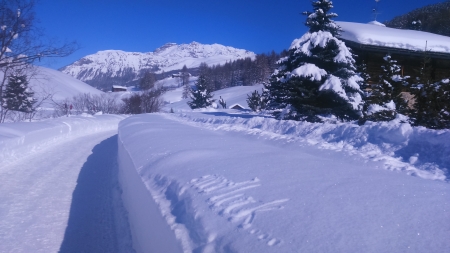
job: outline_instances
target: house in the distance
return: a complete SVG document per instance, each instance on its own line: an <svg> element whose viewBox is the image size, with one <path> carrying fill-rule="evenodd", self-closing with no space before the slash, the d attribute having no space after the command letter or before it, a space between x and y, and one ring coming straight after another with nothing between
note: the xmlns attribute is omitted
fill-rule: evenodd
<svg viewBox="0 0 450 253"><path fill-rule="evenodd" d="M111 91L114 92L118 92L127 91L127 87L117 85L113 85Z"/></svg>
<svg viewBox="0 0 450 253"><path fill-rule="evenodd" d="M383 57L389 53L394 61L395 59L401 67L403 76L416 76L415 70L419 69L424 58L426 52L431 59L432 77L435 81L450 77L450 37L420 31L389 28L378 22L374 21L367 24L346 22L335 22L341 27L343 31L339 37L357 56L357 61L364 61L367 65L367 71L371 77L370 82L378 82L378 77L382 71L381 66L385 64Z"/></svg>

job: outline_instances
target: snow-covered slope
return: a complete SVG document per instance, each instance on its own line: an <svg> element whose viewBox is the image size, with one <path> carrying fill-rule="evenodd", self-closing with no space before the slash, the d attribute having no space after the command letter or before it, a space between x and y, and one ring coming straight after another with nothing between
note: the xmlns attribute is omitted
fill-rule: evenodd
<svg viewBox="0 0 450 253"><path fill-rule="evenodd" d="M47 68L41 67L36 67L36 74L30 81L30 86L36 94L37 96L41 95L45 93L50 93L54 94L53 99L59 101L63 100L67 98L71 98L76 95L80 93L100 94L104 93L83 82L61 72Z"/></svg>
<svg viewBox="0 0 450 253"><path fill-rule="evenodd" d="M237 104L245 109L249 109L246 100L248 95L250 95L253 91L257 90L261 94L263 86L262 84L251 86L239 86L227 88L213 92L214 97L217 103L221 96L225 101L227 105L227 109ZM169 103L165 107L165 111L170 111L171 107L175 112L191 111L191 110L187 103L190 99L182 99L182 87L174 90L169 91L163 95L163 100Z"/></svg>
<svg viewBox="0 0 450 253"><path fill-rule="evenodd" d="M340 38L366 45L389 47L417 51L424 51L426 47L433 52L450 53L450 37L420 31L396 29L374 24L367 24L347 22L335 22L341 27L343 31L340 36Z"/></svg>
<svg viewBox="0 0 450 253"><path fill-rule="evenodd" d="M127 83L137 79L144 70L150 70L159 73L163 71L167 72L180 69L185 65L189 68L196 68L203 62L209 65L218 64L222 64L228 61L248 57L255 58L255 53L246 50L215 44L210 45L193 42L189 44L182 44L168 43L152 52L143 53L137 52L126 52L118 50L112 50L100 51L95 54L89 55L61 69L61 71L87 83L91 84L106 85L107 79L110 85L115 83L110 80L114 80L118 83Z"/></svg>

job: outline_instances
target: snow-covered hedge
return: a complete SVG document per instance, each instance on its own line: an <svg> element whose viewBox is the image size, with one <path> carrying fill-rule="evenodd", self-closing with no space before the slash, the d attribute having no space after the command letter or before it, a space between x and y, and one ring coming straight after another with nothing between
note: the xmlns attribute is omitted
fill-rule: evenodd
<svg viewBox="0 0 450 253"><path fill-rule="evenodd" d="M439 180L448 180L448 169L450 169L450 130L433 130L422 127L413 127L407 123L402 123L399 119L389 122L368 122L362 126L350 123L314 123L285 120L281 121L269 118L246 115L227 117L212 116L196 113L184 113L179 115L169 116L173 119L189 123L198 124L211 129L231 131L243 131L253 134L259 134L271 138L294 140L316 146L321 148L335 150L344 150L352 154L358 154L375 161L382 161L387 169L405 171L409 174L428 179Z"/></svg>
<svg viewBox="0 0 450 253"><path fill-rule="evenodd" d="M8 123L0 124L0 161L4 164L10 163L27 155L35 151L46 147L60 141L73 137L85 135L97 132L116 129L119 122L127 116L109 115L88 116L65 117L37 122L28 122Z"/></svg>

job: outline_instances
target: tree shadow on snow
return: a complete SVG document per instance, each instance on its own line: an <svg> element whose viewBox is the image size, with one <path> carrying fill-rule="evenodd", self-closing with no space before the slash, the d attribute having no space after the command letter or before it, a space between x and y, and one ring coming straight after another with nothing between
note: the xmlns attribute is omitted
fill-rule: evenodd
<svg viewBox="0 0 450 253"><path fill-rule="evenodd" d="M68 223L60 250L61 253L70 252L118 252L118 246L114 210L117 200L118 183L117 174L117 134L101 142L93 148L92 153L84 164L81 170L77 181L77 185L73 193Z"/></svg>

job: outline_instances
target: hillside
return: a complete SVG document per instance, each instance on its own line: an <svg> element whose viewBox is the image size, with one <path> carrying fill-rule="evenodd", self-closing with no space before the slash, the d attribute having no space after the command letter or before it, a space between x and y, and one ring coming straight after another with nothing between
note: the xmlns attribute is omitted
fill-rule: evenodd
<svg viewBox="0 0 450 253"><path fill-rule="evenodd" d="M30 86L36 94L37 96L41 96L44 93L50 93L54 94L53 99L57 101L63 100L67 98L71 98L76 95L80 93L101 94L103 92L81 81L70 76L55 70L47 68L41 67L37 67L37 74L30 81Z"/></svg>
<svg viewBox="0 0 450 253"><path fill-rule="evenodd" d="M61 69L62 72L72 76L93 86L104 90L109 89L111 85L115 84L128 86L136 83L143 73L148 70L157 73L169 72L181 69L185 64L189 69L196 68L203 62L209 65L223 64L229 61L248 57L252 58L256 57L254 53L246 50L215 44L210 45L193 42L189 44L180 44L170 43L166 44L152 52L143 53L137 52L128 52L117 50L112 50L100 51L95 54L89 55Z"/></svg>
<svg viewBox="0 0 450 253"><path fill-rule="evenodd" d="M445 1L445 2L429 5L414 10L406 14L396 17L389 21L384 24L387 26L393 28L419 30L439 34L441 35L450 36L450 1Z"/></svg>

